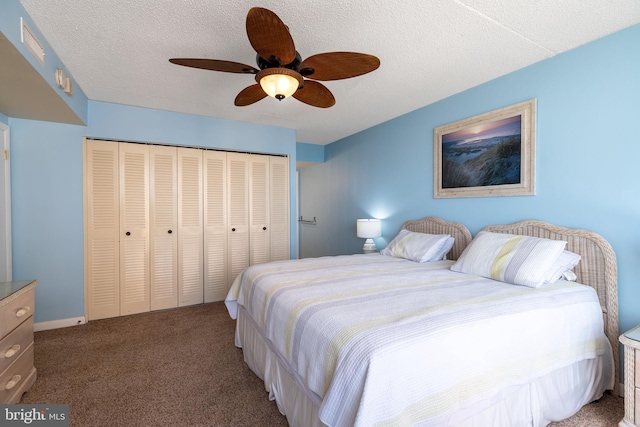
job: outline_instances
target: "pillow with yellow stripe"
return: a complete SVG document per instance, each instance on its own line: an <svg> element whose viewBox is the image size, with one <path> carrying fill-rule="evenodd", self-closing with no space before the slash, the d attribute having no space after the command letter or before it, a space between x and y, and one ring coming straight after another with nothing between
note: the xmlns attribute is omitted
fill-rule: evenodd
<svg viewBox="0 0 640 427"><path fill-rule="evenodd" d="M567 242L533 237L481 231L465 249L457 261L451 268L454 271L486 277L512 284L521 285L535 288L543 284L547 272L565 248Z"/></svg>
<svg viewBox="0 0 640 427"><path fill-rule="evenodd" d="M436 235L424 233L414 232L404 229L402 229L390 243L386 248L379 252L384 255L412 260L420 263L441 260L449 251L453 243L452 238L447 234Z"/></svg>

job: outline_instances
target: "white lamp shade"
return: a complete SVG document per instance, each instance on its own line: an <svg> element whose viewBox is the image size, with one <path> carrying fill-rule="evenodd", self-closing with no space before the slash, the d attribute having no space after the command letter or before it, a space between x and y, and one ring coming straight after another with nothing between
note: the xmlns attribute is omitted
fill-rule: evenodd
<svg viewBox="0 0 640 427"><path fill-rule="evenodd" d="M381 219L357 219L357 237L362 238L376 238L381 236Z"/></svg>

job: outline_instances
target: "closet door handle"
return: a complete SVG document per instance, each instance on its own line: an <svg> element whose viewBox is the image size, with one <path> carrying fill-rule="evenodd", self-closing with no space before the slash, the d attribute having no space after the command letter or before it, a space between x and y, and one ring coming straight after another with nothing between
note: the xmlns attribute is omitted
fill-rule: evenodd
<svg viewBox="0 0 640 427"><path fill-rule="evenodd" d="M132 235L131 234L128 230L125 234L128 236Z"/></svg>
<svg viewBox="0 0 640 427"><path fill-rule="evenodd" d="M267 230L267 227L265 226L264 225L263 230Z"/></svg>
<svg viewBox="0 0 640 427"><path fill-rule="evenodd" d="M168 230L168 234L172 234L172 230Z"/></svg>
<svg viewBox="0 0 640 427"><path fill-rule="evenodd" d="M232 228L232 230L230 231L235 232L236 230L236 228Z"/></svg>

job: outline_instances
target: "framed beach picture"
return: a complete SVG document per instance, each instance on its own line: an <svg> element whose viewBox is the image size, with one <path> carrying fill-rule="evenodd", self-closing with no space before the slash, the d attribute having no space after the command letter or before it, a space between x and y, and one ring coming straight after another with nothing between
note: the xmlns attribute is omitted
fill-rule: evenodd
<svg viewBox="0 0 640 427"><path fill-rule="evenodd" d="M527 101L438 127L434 128L434 198L478 197L535 195L535 145L536 99Z"/></svg>

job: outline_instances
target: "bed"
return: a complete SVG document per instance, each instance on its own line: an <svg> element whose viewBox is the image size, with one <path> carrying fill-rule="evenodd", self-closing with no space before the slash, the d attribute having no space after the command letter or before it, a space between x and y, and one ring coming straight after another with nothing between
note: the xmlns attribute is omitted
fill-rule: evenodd
<svg viewBox="0 0 640 427"><path fill-rule="evenodd" d="M614 389L618 371L616 259L606 240L591 231L570 229L532 220L512 224L486 227L481 231L490 236L514 235L566 241L565 249L580 255L581 260L573 270L578 283L563 280L537 288L509 284L464 272L452 271L473 239L465 226L429 217L404 223L401 230L454 237L454 244L445 260L420 263L401 258L372 254L302 259L251 266L236 279L225 301L232 317L237 319L235 344L243 349L244 359L252 371L264 381L265 389L292 426L398 426L402 425L449 426L540 426L571 416L584 405L601 397L605 391Z"/></svg>

